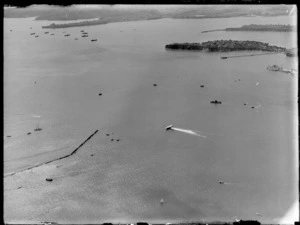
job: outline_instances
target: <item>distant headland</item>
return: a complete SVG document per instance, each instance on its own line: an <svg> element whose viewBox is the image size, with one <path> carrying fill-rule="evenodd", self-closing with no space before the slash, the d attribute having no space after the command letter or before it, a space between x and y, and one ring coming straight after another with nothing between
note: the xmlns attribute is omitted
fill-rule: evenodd
<svg viewBox="0 0 300 225"><path fill-rule="evenodd" d="M199 43L177 43L169 44L165 46L166 49L183 50L196 50L212 52L221 52L242 51L263 51L281 53L286 53L287 49L283 47L279 47L274 45L270 45L267 43L260 42L256 41L248 41L226 40L216 40L214 41L210 41Z"/></svg>
<svg viewBox="0 0 300 225"><path fill-rule="evenodd" d="M47 29L54 29L65 28L76 27L87 26L100 25L110 23L135 21L139 21L141 19L137 18L129 18L125 19L125 18L120 20L119 18L102 19L98 18L97 20L76 22L60 24L57 24L53 23L47 26L42 26L42 28ZM143 20L150 20L161 19L158 17L148 17Z"/></svg>
<svg viewBox="0 0 300 225"><path fill-rule="evenodd" d="M203 31L201 32L203 33L219 31L251 31L270 32L291 32L296 31L296 26L288 25L273 24L261 25L256 24L252 24L250 25L246 25L239 27L234 28L218 29Z"/></svg>
<svg viewBox="0 0 300 225"><path fill-rule="evenodd" d="M52 29L63 28L74 27L89 26L94 25L105 24L109 22L107 21L98 19L98 20L87 21L75 22L71 23L57 24L53 23L47 26L42 26L42 28L47 29Z"/></svg>

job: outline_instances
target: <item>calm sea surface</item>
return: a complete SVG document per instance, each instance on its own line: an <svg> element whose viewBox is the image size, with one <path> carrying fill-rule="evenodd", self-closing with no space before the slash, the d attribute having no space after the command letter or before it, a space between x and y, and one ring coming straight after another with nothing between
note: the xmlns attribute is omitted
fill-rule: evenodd
<svg viewBox="0 0 300 225"><path fill-rule="evenodd" d="M199 42L222 39L243 40L255 40L289 48L296 47L297 33L257 32L222 32L200 33L205 30L242 26L248 24L296 24L295 20L288 17L222 18L218 19L167 19L148 21L116 23L97 26L50 30L40 29L49 22L27 19L4 19L4 173L15 172L69 153L98 128L100 132L80 151L79 156L84 158L85 152L95 152L96 157L84 164L85 171L94 168L87 175L79 170L61 203L61 208L48 214L52 221L69 221L78 217L92 222L102 220L113 221L195 221L232 220L236 218L257 219L263 222L273 222L284 215L297 197L296 149L297 77L283 73L267 71L266 66L276 64L288 69L298 68L296 59L280 54L236 58L221 60L220 56L247 54L250 52L220 53L210 53L191 51L166 51L164 45L175 42ZM198 136L176 131L165 132L164 127L170 124L179 128L191 130L202 136ZM66 203L69 199L80 206L71 209ZM90 33L88 38L81 38L80 29ZM216 99L222 101L223 105L213 105L209 102ZM37 125L44 130L38 132L32 131ZM99 211L84 210L92 205ZM120 139L119 143L111 143L110 138ZM159 203L161 198L166 202L162 207ZM98 42L90 42L91 38L97 38ZM61 195L53 195L60 202ZM34 31L39 37L31 36ZM61 184L67 186L68 180ZM217 183L224 180L224 185Z"/></svg>

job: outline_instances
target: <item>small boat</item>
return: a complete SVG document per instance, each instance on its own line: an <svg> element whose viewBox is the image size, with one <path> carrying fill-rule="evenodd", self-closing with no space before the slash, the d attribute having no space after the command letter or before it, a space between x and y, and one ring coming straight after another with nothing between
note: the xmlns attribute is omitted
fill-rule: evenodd
<svg viewBox="0 0 300 225"><path fill-rule="evenodd" d="M65 34L67 35L63 35L66 36L70 36L70 34Z"/></svg>
<svg viewBox="0 0 300 225"><path fill-rule="evenodd" d="M37 125L37 127L33 130L36 131L41 131L43 129L39 127L39 125Z"/></svg>
<svg viewBox="0 0 300 225"><path fill-rule="evenodd" d="M167 126L166 125L165 130L172 130L173 129L173 125L172 124Z"/></svg>
<svg viewBox="0 0 300 225"><path fill-rule="evenodd" d="M160 204L163 205L165 203L163 197L160 201Z"/></svg>
<svg viewBox="0 0 300 225"><path fill-rule="evenodd" d="M225 182L223 181L219 181L219 184L225 184Z"/></svg>
<svg viewBox="0 0 300 225"><path fill-rule="evenodd" d="M229 57L221 57L221 59L227 59Z"/></svg>
<svg viewBox="0 0 300 225"><path fill-rule="evenodd" d="M273 66L268 66L267 69L271 71L279 71L283 69L277 65L271 65Z"/></svg>
<svg viewBox="0 0 300 225"><path fill-rule="evenodd" d="M97 41L97 39L93 39L91 40L92 42Z"/></svg>
<svg viewBox="0 0 300 225"><path fill-rule="evenodd" d="M209 103L216 104L222 104L222 102L220 101L214 100L216 101L212 101Z"/></svg>
<svg viewBox="0 0 300 225"><path fill-rule="evenodd" d="M30 35L35 35L35 33L31 33Z"/></svg>

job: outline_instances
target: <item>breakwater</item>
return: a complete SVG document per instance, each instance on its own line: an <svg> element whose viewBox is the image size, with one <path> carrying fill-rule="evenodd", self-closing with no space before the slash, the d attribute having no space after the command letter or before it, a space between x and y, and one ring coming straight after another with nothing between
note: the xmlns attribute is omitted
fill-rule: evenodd
<svg viewBox="0 0 300 225"><path fill-rule="evenodd" d="M5 177L3 178L14 175L18 173L24 172L25 171L30 170L37 167L56 161L69 157L75 154L83 145L95 135L98 131L97 129L94 133L93 133L83 142L75 149L69 154L52 160L48 161L44 163L42 163L38 165L33 166L23 170L13 173L3 176Z"/></svg>

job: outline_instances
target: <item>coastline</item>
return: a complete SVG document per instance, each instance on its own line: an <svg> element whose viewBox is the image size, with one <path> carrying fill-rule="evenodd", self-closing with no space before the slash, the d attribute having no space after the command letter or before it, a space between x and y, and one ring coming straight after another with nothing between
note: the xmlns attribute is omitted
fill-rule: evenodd
<svg viewBox="0 0 300 225"><path fill-rule="evenodd" d="M237 31L256 32L295 32L296 30L296 26L288 25L276 25L270 24L264 25L256 24L253 24L249 25L244 25L240 27L227 28L223 29L217 29L202 31L201 33L215 32L218 31Z"/></svg>

